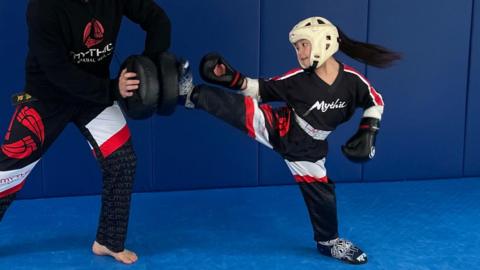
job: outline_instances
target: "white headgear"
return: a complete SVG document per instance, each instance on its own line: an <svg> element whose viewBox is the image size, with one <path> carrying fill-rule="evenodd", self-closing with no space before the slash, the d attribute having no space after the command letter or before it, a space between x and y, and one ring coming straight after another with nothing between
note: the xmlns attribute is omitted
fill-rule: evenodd
<svg viewBox="0 0 480 270"><path fill-rule="evenodd" d="M311 44L312 48L310 58L310 66L306 67L300 63L303 69L311 68L315 68L321 65L339 49L339 42L338 40L339 36L337 28L332 23L326 19L321 17L312 17L301 21L293 27L289 34L289 40L294 46L297 41L304 39L308 40Z"/></svg>

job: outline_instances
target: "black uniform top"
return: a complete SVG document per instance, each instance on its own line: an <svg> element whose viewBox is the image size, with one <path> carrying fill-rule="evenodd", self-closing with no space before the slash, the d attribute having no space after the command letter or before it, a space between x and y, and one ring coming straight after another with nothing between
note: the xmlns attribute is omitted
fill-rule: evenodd
<svg viewBox="0 0 480 270"><path fill-rule="evenodd" d="M267 81L259 80L260 84L259 92L262 102L279 101L284 101L291 108L303 119L314 128L319 130L330 131L334 130L337 126L351 118L356 108L359 107L366 109L373 106L383 106L383 102L382 98L364 77L356 70L346 65L340 63L339 73L334 82L330 85L327 84L314 73L306 72L301 69L295 69L285 75L277 77Z"/></svg>
<svg viewBox="0 0 480 270"><path fill-rule="evenodd" d="M28 37L29 52L26 61L26 83L25 90L33 96L43 100L77 103L93 103L105 105L111 105L116 95L115 91L117 82L109 79L109 69L123 14L141 27L147 32L144 55L152 55L167 50L170 45L170 22L164 11L151 0L30 0L27 11Z"/></svg>
<svg viewBox="0 0 480 270"><path fill-rule="evenodd" d="M340 63L338 76L332 84L328 85L314 73L306 72L301 69L295 69L282 76L277 77L267 81L259 79L259 94L262 102L281 101L286 102L289 111L293 111L313 128L321 131L333 131L338 125L349 120L357 107L368 108L374 106L383 106L382 98L364 77L357 71L352 68ZM274 144L276 149L286 160L295 161L300 160L314 162L324 158L328 152L328 143L326 139L314 139L296 120L292 119L289 123L289 131ZM295 118L290 113L288 117Z"/></svg>

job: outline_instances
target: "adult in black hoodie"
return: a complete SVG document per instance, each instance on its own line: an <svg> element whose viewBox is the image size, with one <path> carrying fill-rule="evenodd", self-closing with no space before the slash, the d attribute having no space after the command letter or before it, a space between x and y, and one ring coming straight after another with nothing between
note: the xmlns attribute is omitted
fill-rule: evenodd
<svg viewBox="0 0 480 270"><path fill-rule="evenodd" d="M164 11L152 0L30 0L27 11L28 37L28 55L26 61L26 78L25 95L19 97L20 102L12 118L0 152L0 220L14 199L16 194L22 187L26 178L48 148L55 140L69 122L73 122L87 139L95 156L99 162L103 173L103 185L102 202L99 225L95 241L92 247L93 252L98 255L109 255L124 263L134 263L137 259L136 254L124 248L128 223L131 195L136 165L136 158L131 142L130 133L123 115L115 100L118 98L130 96L138 87L139 81L130 79L136 75L123 69L119 78L110 79L109 70L122 18L125 16L139 25L147 32L144 54L152 57L168 49L170 45L170 22Z"/></svg>

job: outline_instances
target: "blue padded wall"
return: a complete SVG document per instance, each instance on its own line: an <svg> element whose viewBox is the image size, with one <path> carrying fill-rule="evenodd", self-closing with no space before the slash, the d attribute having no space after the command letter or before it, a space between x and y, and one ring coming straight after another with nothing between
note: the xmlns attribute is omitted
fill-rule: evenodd
<svg viewBox="0 0 480 270"><path fill-rule="evenodd" d="M404 59L392 68L384 70L368 67L368 77L379 85L386 103L384 117L378 142L383 148L378 148L376 159L365 167L365 178L371 180L388 180L451 177L461 177L462 173L465 107L469 51L471 0L450 1L446 0L432 2L411 0L391 1L371 0L370 7L369 42L381 44L403 53Z"/></svg>
<svg viewBox="0 0 480 270"><path fill-rule="evenodd" d="M249 186L257 184L257 145L241 132L232 128L224 123L201 111L188 111L180 107L172 117L158 117L153 120L153 153L154 157L153 168L154 179L153 186L155 190L174 189L183 189L234 186ZM226 6L224 1L216 0L192 1L188 3L176 1L164 1L160 2L170 16L173 24L173 43L172 50L178 55L191 59L191 63L194 68L194 75L199 82L197 68L201 56L210 51L217 51L222 53L239 69L253 75L258 74L259 17L259 4L257 0L236 1L230 2Z"/></svg>
<svg viewBox="0 0 480 270"><path fill-rule="evenodd" d="M250 0L228 2L217 0L195 1L176 1L156 0L169 15L173 24L172 52L191 60L196 83L200 82L197 66L202 55L210 51L219 51L239 70L252 77L269 77L278 75L298 66L294 51L288 41L288 33L292 26L303 18L317 15L327 17L352 38L381 44L403 53L404 59L391 68L384 70L368 67L340 54L339 59L365 74L385 99L386 108L377 144L377 158L364 165L352 164L341 155L340 147L356 130L361 112L329 136L330 152L327 158L328 175L336 181L379 181L470 176L479 176L480 130L480 80L477 75L480 71L480 5L473 0L435 1L326 0L322 1ZM282 159L270 150L256 143L242 133L203 112L179 109L170 117L157 117L142 121L129 121L138 158L138 169L134 191L145 191L286 184L294 182ZM94 194L101 190L101 177L99 167L83 137L73 125L69 125L34 170L20 194L21 198ZM0 70L4 89L0 93L0 136L4 135L14 108L10 104L10 94L22 90L24 78L24 62L26 51L25 1L0 1L0 28L5 38L0 39L0 56L5 64ZM124 19L116 50L117 56L112 65L112 76L117 74L120 62L129 55L141 53L145 36L140 27Z"/></svg>
<svg viewBox="0 0 480 270"><path fill-rule="evenodd" d="M471 49L470 64L469 88L468 97L468 108L465 147L465 158L464 171L465 175L472 176L480 175L480 145L479 141L480 135L480 79L479 75L480 73L480 3L474 1L474 6Z"/></svg>
<svg viewBox="0 0 480 270"><path fill-rule="evenodd" d="M62 196L81 195L98 193L100 191L101 183L100 169L87 142L75 126L71 123L50 148L43 158L44 180L44 196Z"/></svg>

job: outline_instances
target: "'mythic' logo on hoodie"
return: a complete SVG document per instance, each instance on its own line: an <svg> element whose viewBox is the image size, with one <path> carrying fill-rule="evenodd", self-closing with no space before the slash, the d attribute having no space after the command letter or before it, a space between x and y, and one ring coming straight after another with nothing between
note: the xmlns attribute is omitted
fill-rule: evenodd
<svg viewBox="0 0 480 270"><path fill-rule="evenodd" d="M89 49L82 52L71 52L72 60L75 64L86 63L96 63L101 61L106 58L112 54L114 48L113 43L109 43L102 48L91 48L103 42L104 36L105 31L103 26L100 21L93 19L87 23L83 32L83 41L84 45Z"/></svg>

